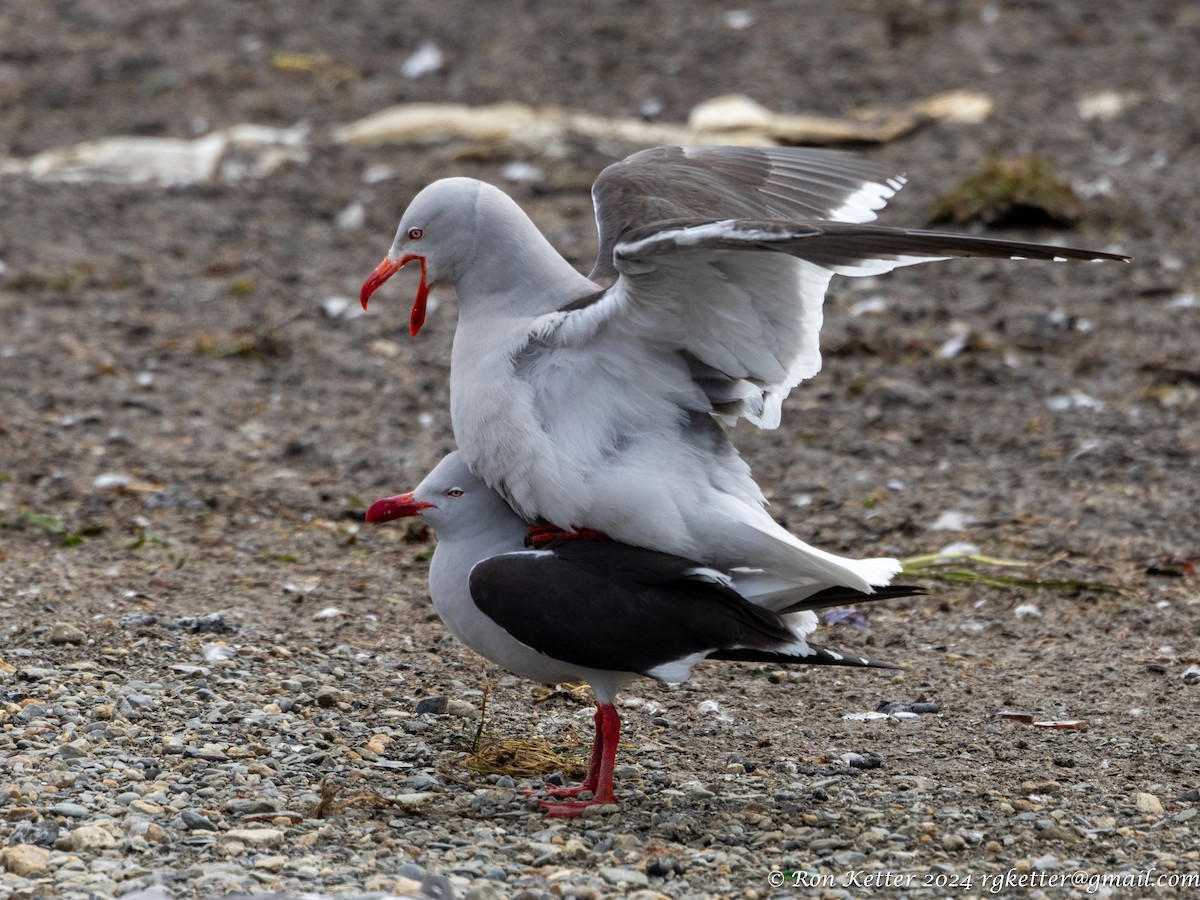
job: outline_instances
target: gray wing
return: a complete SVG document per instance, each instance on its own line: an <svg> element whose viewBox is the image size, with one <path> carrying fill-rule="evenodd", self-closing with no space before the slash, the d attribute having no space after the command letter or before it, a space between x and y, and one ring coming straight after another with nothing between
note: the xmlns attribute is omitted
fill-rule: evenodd
<svg viewBox="0 0 1200 900"><path fill-rule="evenodd" d="M782 401L793 387L820 370L819 338L825 293L832 275L873 276L904 266L954 257L981 257L1053 260L1124 260L1128 257L1099 251L866 224L831 221L684 218L651 222L627 228L612 249L614 270L619 274L612 286L566 314L561 323L563 341L586 338L603 327L619 329L625 341L639 341L685 353L694 383L706 393L714 411L732 420L741 417L764 428L778 426Z"/></svg>
<svg viewBox="0 0 1200 900"><path fill-rule="evenodd" d="M618 274L613 251L627 233L649 223L683 219L779 219L824 220L857 223L869 222L903 184L905 179L879 164L850 153L828 149L723 147L680 148L667 146L642 151L604 169L592 188L600 245L597 260L590 277L602 285L612 284Z"/></svg>
<svg viewBox="0 0 1200 900"><path fill-rule="evenodd" d="M601 247L591 278L606 288L550 315L542 325L544 334L556 329L563 343L587 341L607 327L621 331L622 339L682 353L688 362L692 382L706 394L713 410L731 420L742 417L764 428L778 426L781 402L794 386L820 369L819 335L825 291L833 275L870 276L917 263L962 256L1046 259L1127 259L1115 254L951 234L868 225L904 182L880 165L846 152L811 148L661 147L640 152L603 170L592 189Z"/></svg>

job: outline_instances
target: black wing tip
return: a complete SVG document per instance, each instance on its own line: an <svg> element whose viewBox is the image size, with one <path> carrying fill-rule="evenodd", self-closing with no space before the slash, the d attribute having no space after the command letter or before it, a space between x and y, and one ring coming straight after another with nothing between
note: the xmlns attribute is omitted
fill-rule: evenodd
<svg viewBox="0 0 1200 900"><path fill-rule="evenodd" d="M714 660L738 662L769 663L788 666L834 666L891 670L905 670L907 667L868 657L835 651L808 642L808 646L813 652L807 655L792 654L780 651L760 650L749 648L741 648L718 650L708 654L706 658Z"/></svg>
<svg viewBox="0 0 1200 900"><path fill-rule="evenodd" d="M930 593L926 587L914 585L892 584L875 587L872 593L867 594L852 588L837 586L827 588L779 611L783 614L820 609L836 606L847 606L862 603L871 603L883 600L891 600L911 596L924 596Z"/></svg>

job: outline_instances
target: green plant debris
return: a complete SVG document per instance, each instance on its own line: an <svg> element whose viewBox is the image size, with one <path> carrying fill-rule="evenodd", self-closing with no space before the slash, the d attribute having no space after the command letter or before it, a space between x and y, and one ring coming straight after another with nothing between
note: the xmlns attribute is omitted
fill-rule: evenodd
<svg viewBox="0 0 1200 900"><path fill-rule="evenodd" d="M73 531L68 528L61 518L53 515L21 510L20 515L24 522L51 536L58 537L65 546L74 546L82 542L85 538L97 536L103 532L103 528L99 526L88 526L78 531Z"/></svg>
<svg viewBox="0 0 1200 900"><path fill-rule="evenodd" d="M264 329L253 333L239 332L222 341L207 333L197 336L194 345L194 353L199 356L221 359L232 357L250 359L284 358L290 355L291 349L289 344L273 329Z"/></svg>
<svg viewBox="0 0 1200 900"><path fill-rule="evenodd" d="M136 550L148 545L154 545L166 548L174 545L175 540L148 531L144 529L139 529L137 535L133 541L128 545L127 549Z"/></svg>
<svg viewBox="0 0 1200 900"><path fill-rule="evenodd" d="M907 577L928 578L950 582L972 583L1001 588L1038 588L1076 592L1089 591L1108 593L1125 593L1124 589L1111 583L1067 578L1041 578L995 572L990 570L1008 568L1036 569L1040 564L1021 560L1006 559L971 553L935 553L902 560L902 574Z"/></svg>
<svg viewBox="0 0 1200 900"><path fill-rule="evenodd" d="M977 221L991 227L1019 227L1042 226L1065 227L1075 225L1082 217L1083 205L1070 184L1056 175L1048 161L1035 157L1020 157L1013 159L988 158L979 170L963 178L955 189L940 198L935 204L931 215L934 223L952 222L960 226Z"/></svg>

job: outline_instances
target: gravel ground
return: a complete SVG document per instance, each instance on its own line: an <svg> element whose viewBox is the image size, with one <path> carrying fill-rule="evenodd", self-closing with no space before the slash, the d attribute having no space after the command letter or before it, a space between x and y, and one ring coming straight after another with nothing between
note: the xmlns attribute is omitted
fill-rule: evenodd
<svg viewBox="0 0 1200 900"><path fill-rule="evenodd" d="M237 179L257 158L239 157L208 182L184 187L46 182L0 176L0 898L201 898L276 892L357 898L404 895L430 873L445 874L459 897L1194 897L1200 880L1200 683L1198 310L1200 223L1200 11L1187 0L981 4L950 2L555 4L323 4L310 0L207 5L79 0L0 6L0 163L116 133L191 138L247 121L308 135L265 177ZM366 502L413 486L453 444L445 404L454 297L441 296L418 341L408 341L404 275L359 318L342 309L384 252L407 199L433 177L463 173L505 184L570 259L586 269L594 242L587 188L602 165L638 147L584 139L543 148L343 146L335 128L398 101L555 103L605 115L683 122L695 103L736 90L775 110L839 115L862 104L904 104L956 87L987 93L996 105L985 123L932 125L867 152L911 176L882 221L923 226L934 201L990 156L1039 155L1089 199L1075 231L1030 227L999 234L1130 252L1133 267L955 262L832 286L825 331L826 369L789 399L780 431L735 434L780 517L801 536L835 552L916 557L961 543L1034 566L974 568L1047 584L923 580L932 595L879 605L825 627L820 642L905 665L904 672L779 671L707 664L683 687L638 682L623 699L617 813L548 821L526 794L556 775L482 775L467 764L474 741L536 740L562 754L566 778L591 741L589 698L515 681L455 644L432 615L423 583L432 537L421 528L362 526ZM415 79L403 67L427 40L442 50L441 68ZM1046 728L1004 712L1084 726Z"/></svg>
<svg viewBox="0 0 1200 900"><path fill-rule="evenodd" d="M1091 711L1089 731L1042 730L1016 720L972 717L949 684L935 692L950 711L852 720L806 713L780 693L803 693L804 703L853 714L864 697L916 696L927 684L906 674L864 683L862 675L755 678L745 671L714 673L680 689L655 688L623 700L628 729L618 771L624 811L571 822L548 822L524 793L542 780L478 775L463 764L476 728L483 668L467 653L441 640L436 647L365 651L362 640L304 642L261 628L252 609L163 623L145 612L93 623L90 636L71 626L34 629L30 644L5 651L16 667L7 691L3 754L8 841L0 890L10 897L209 896L269 890L374 897L407 893L430 870L446 874L464 896L786 896L799 892L795 878L834 879L813 894L850 897L903 884L910 897L991 891L984 879L1193 874L1195 855L1197 748L1160 719L1165 707L1192 704L1196 687L1159 676L1159 690L1168 697L1143 730ZM590 710L571 696L552 698L530 718L528 686L493 672L487 709L489 732L539 737L580 754ZM449 699L447 713L418 713L418 704L435 693ZM969 695L975 658L952 661ZM776 735L763 714L794 721L785 738ZM772 872L793 871L785 888L771 889ZM1045 892L1058 897L1087 893L1086 884ZM1145 758L1156 760L1153 778L1140 776ZM872 632L903 624L886 618Z"/></svg>

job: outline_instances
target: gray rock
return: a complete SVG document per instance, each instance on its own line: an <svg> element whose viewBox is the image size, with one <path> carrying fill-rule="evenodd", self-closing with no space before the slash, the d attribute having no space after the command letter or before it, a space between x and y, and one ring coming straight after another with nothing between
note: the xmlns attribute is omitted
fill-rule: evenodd
<svg viewBox="0 0 1200 900"><path fill-rule="evenodd" d="M123 628L143 628L152 626L157 624L157 617L148 613L133 613L122 616L118 619L118 625Z"/></svg>
<svg viewBox="0 0 1200 900"><path fill-rule="evenodd" d="M77 803L64 802L53 805L49 809L49 814L61 816L68 818L85 818L90 814L90 810L86 807Z"/></svg>
<svg viewBox="0 0 1200 900"><path fill-rule="evenodd" d="M443 696L435 696L420 700L415 708L418 715L431 714L445 714L447 707L447 698Z"/></svg>
<svg viewBox="0 0 1200 900"><path fill-rule="evenodd" d="M627 867L601 867L597 872L603 880L611 885L629 887L629 886L644 887L649 886L649 879L646 873Z"/></svg>
<svg viewBox="0 0 1200 900"><path fill-rule="evenodd" d="M222 613L217 612L198 616L191 616L175 618L168 627L175 630L181 630L194 634L208 633L221 634L233 632L237 629L225 622Z"/></svg>
<svg viewBox="0 0 1200 900"><path fill-rule="evenodd" d="M42 819L37 822L18 822L13 828L8 841L9 845L24 844L29 844L45 848L52 848L60 835L61 829L57 823L48 819Z"/></svg>
<svg viewBox="0 0 1200 900"><path fill-rule="evenodd" d="M184 827L189 830L219 831L218 826L213 823L210 819L199 813L189 809L183 809L180 814Z"/></svg>

